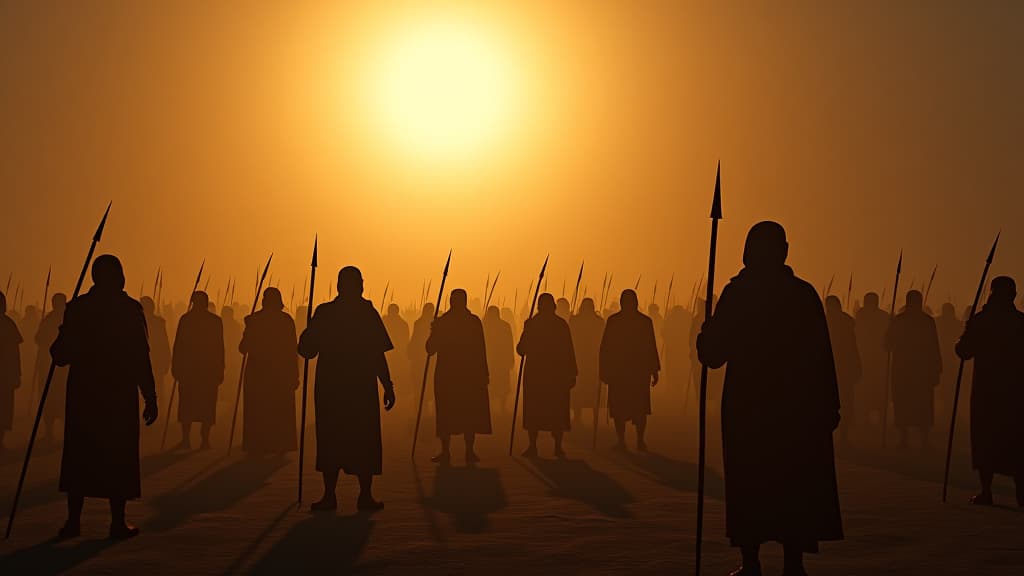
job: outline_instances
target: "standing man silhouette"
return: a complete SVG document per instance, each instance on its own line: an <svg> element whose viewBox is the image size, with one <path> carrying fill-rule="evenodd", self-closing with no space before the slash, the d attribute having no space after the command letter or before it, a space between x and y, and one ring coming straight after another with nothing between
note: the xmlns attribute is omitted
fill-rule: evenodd
<svg viewBox="0 0 1024 576"><path fill-rule="evenodd" d="M209 310L208 295L202 291L196 291L191 298L191 308L179 321L173 346L172 363L172 373L179 383L179 403L178 417L182 427L181 449L191 448L190 435L193 422L201 423L201 449L210 449L210 431L216 420L218 390L224 379L225 367L224 331L221 318Z"/></svg>
<svg viewBox="0 0 1024 576"><path fill-rule="evenodd" d="M637 295L632 289L622 291L620 298L620 311L608 318L600 345L600 378L608 387L608 409L615 423L618 449L625 449L625 432L626 422L632 422L636 429L638 451L646 452L645 434L647 418L651 411L651 390L659 381L660 364L654 326L651 318L640 312Z"/></svg>
<svg viewBox="0 0 1024 576"><path fill-rule="evenodd" d="M4 293L0 291L0 452L4 451L3 439L5 434L12 429L14 410L14 404L15 390L21 385L21 355L20 346L23 340L16 324L7 314L7 301Z"/></svg>

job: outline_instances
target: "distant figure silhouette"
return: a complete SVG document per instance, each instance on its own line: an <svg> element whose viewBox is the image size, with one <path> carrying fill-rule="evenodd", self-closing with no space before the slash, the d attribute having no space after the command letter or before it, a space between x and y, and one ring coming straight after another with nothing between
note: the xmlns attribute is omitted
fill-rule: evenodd
<svg viewBox="0 0 1024 576"><path fill-rule="evenodd" d="M484 329L487 352L487 362L489 373L489 386L495 409L500 412L504 411L512 393L511 373L515 366L515 342L512 327L509 322L502 318L497 307L492 305L488 308L482 321Z"/></svg>
<svg viewBox="0 0 1024 576"><path fill-rule="evenodd" d="M38 381L34 384L41 391L47 377L50 363L50 348L58 336L66 308L67 296L62 293L55 293L51 298L52 309L41 321L35 337L38 352L34 372ZM62 435L58 427L58 422L62 422L65 416L66 388L68 373L68 367L56 367L53 376L49 393L44 409L45 438L50 442L57 442Z"/></svg>
<svg viewBox="0 0 1024 576"><path fill-rule="evenodd" d="M224 335L225 361L224 376L223 381L233 383L238 381L241 368L242 356L235 353L242 339L243 325L236 319L235 309L230 306L225 306L220 309ZM232 399L230 394L226 394L223 398L218 397L219 402L226 401L230 403Z"/></svg>
<svg viewBox="0 0 1024 576"><path fill-rule="evenodd" d="M936 326L938 335L943 366L948 368L943 370L939 386L936 391L936 416L940 424L950 421L957 370L953 369L959 362L955 348L957 343L965 328L964 324L957 316L953 303L947 302L942 305L940 314L936 319Z"/></svg>
<svg viewBox="0 0 1024 576"><path fill-rule="evenodd" d="M662 335L662 355L665 364L663 368L665 384L677 394L682 393L689 376L689 335L691 328L692 318L683 306L676 305L669 310L663 324Z"/></svg>
<svg viewBox="0 0 1024 576"><path fill-rule="evenodd" d="M296 354L297 340L294 321L285 311L281 293L276 287L263 290L262 309L244 319L245 327L239 347L240 352L248 355L244 377L243 414L244 418L243 449L253 454L278 454L295 450L297 446L296 403L295 393L299 383L299 368Z"/></svg>
<svg viewBox="0 0 1024 576"><path fill-rule="evenodd" d="M437 354L434 382L436 413L436 432L442 444L440 453L432 458L433 462L445 465L450 464L450 444L452 434L463 434L465 439L465 460L468 466L480 461L474 450L475 435L492 433L488 392L489 373L482 321L467 308L467 294L465 290L455 288L449 296L450 309L436 320L425 346L428 354Z"/></svg>
<svg viewBox="0 0 1024 576"><path fill-rule="evenodd" d="M930 430L934 422L934 393L939 381L942 370L942 361L936 325L934 319L923 310L923 296L918 290L912 290L907 293L905 309L894 317L887 335L886 346L892 353L891 389L895 427L898 432L899 446L906 446L907 428L916 428L920 433L922 451L927 449Z"/></svg>
<svg viewBox="0 0 1024 576"><path fill-rule="evenodd" d="M728 363L722 398L722 416L727 534L733 546L741 547L744 567L736 574L760 575L759 546L766 541L781 541L785 551L785 574L804 574L802 553L818 551L818 541L843 538L834 462L832 435L839 423L839 393L826 319L819 295L813 286L797 277L786 264L788 245L783 227L773 222L760 222L748 232L743 255L744 268L722 291L716 310L703 329L697 343L701 362L716 368Z"/></svg>
<svg viewBox="0 0 1024 576"><path fill-rule="evenodd" d="M216 407L219 388L224 379L225 367L224 331L221 318L209 311L207 293L198 290L191 296L191 307L179 321L173 346L172 363L172 373L179 383L178 419L182 427L182 440L179 448L187 449L191 447L190 436L192 424L198 421L201 425L201 449L210 449L209 435L211 427L216 421Z"/></svg>
<svg viewBox="0 0 1024 576"><path fill-rule="evenodd" d="M120 260L111 255L101 255L92 264L93 287L85 294L67 304L59 336L50 348L54 363L69 367L63 453L60 477L60 490L68 494L68 520L58 535L63 539L80 536L80 519L85 497L109 498L111 515L110 538L133 538L139 530L126 522L125 501L142 496L139 451L139 392L146 402L142 416L147 426L157 420L157 401L149 353L144 312L140 304L123 291L125 280Z"/></svg>
<svg viewBox="0 0 1024 576"><path fill-rule="evenodd" d="M664 321L659 304L653 303L648 304L647 315L652 321L655 333L655 339L658 350L661 350L662 346L662 337Z"/></svg>
<svg viewBox="0 0 1024 576"><path fill-rule="evenodd" d="M600 378L608 387L608 409L614 421L618 440L616 448L625 449L625 432L626 422L632 422L636 429L638 451L647 452L644 434L648 416L651 412L651 390L659 381L660 364L653 321L639 310L637 295L632 289L622 291L620 298L621 311L608 318L600 345Z"/></svg>
<svg viewBox="0 0 1024 576"><path fill-rule="evenodd" d="M382 439L377 381L384 387L384 409L391 410L395 403L395 394L385 353L393 348L382 319L369 300L363 298L363 279L359 268L347 266L338 273L339 293L335 299L317 307L308 327L299 338L298 352L306 359L318 358L314 393L316 424L316 469L322 473L324 485L324 497L312 505L312 511L332 511L337 509L336 487L340 471L359 477L360 493L357 505L360 510L376 510L384 506L372 496L372 477L382 473Z"/></svg>
<svg viewBox="0 0 1024 576"><path fill-rule="evenodd" d="M862 382L857 406L844 405L845 418L855 417L856 421L854 425L861 423L872 425L880 430L888 396L886 370L888 353L885 347L885 338L889 327L890 319L889 313L879 307L879 295L873 291L865 294L863 306L858 310L855 321L855 327L858 349L862 364Z"/></svg>
<svg viewBox="0 0 1024 576"><path fill-rule="evenodd" d="M579 374L576 385L572 391L572 404L576 423L583 423L583 410L597 410L597 394L600 383L599 373L601 340L604 332L605 321L597 314L593 298L584 298L580 304L578 313L569 322Z"/></svg>
<svg viewBox="0 0 1024 576"><path fill-rule="evenodd" d="M13 422L15 390L21 385L21 357L20 346L23 340L15 322L7 313L7 301L4 293L0 291L0 453L6 450L3 441L5 434L12 429Z"/></svg>
<svg viewBox="0 0 1024 576"><path fill-rule="evenodd" d="M410 339L410 332L408 323L404 320L400 313L400 308L398 304L392 303L388 306L388 311L383 320L390 339L394 345L394 349L386 354L390 369L401 378L408 373L408 347Z"/></svg>
<svg viewBox="0 0 1024 576"><path fill-rule="evenodd" d="M572 313L570 301L563 297L556 300L556 314L564 320L569 321Z"/></svg>
<svg viewBox="0 0 1024 576"><path fill-rule="evenodd" d="M974 359L974 373L970 411L972 460L981 480L981 493L971 499L974 504L991 505L993 501L991 488L994 474L1003 474L1015 477L1017 503L1024 508L1024 421L1021 417L1021 410L1024 405L1024 314L1015 308L1016 284L1010 277L1003 276L993 279L989 298L985 306L968 324L956 348L957 355L966 360Z"/></svg>
<svg viewBox="0 0 1024 576"><path fill-rule="evenodd" d="M427 357L426 348L426 341L430 334L435 305L427 302L423 307L419 318L415 320L408 347L409 369L409 382L420 383L422 378ZM430 369L432 373L436 367L432 365Z"/></svg>
<svg viewBox="0 0 1024 576"><path fill-rule="evenodd" d="M556 458L566 458L562 443L563 434L570 429L570 393L576 382L577 366L569 324L557 315L555 301L551 294L545 293L539 296L537 314L525 321L523 332L517 347L517 353L524 358L523 405L523 427L527 430L530 443L523 456L537 458L537 438L540 431L550 431L554 439Z"/></svg>
<svg viewBox="0 0 1024 576"><path fill-rule="evenodd" d="M849 407L852 413L855 403L856 390L862 376L862 366L857 344L854 318L843 311L840 299L834 294L826 297L826 315L835 363L842 406ZM839 426L840 446L846 447L849 443L851 429L854 425L853 418L844 418Z"/></svg>
<svg viewBox="0 0 1024 576"><path fill-rule="evenodd" d="M170 370L171 354L169 339L165 320L156 314L154 301L149 297L144 297L139 299L144 311L148 328L151 364L152 364L157 391L163 390L166 377Z"/></svg>

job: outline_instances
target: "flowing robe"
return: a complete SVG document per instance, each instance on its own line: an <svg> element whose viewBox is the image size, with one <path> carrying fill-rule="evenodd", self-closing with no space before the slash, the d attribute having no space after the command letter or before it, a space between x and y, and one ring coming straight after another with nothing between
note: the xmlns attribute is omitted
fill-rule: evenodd
<svg viewBox="0 0 1024 576"><path fill-rule="evenodd" d="M661 370L654 328L651 318L639 312L617 312L608 319L600 345L600 379L608 385L608 406L611 417L617 420L641 421L651 413L651 376Z"/></svg>
<svg viewBox="0 0 1024 576"><path fill-rule="evenodd" d="M527 320L517 348L518 354L524 357L523 408L523 427L528 430L559 432L570 430L570 394L577 376L577 365L570 330L566 321L552 313L541 313Z"/></svg>
<svg viewBox="0 0 1024 576"><path fill-rule="evenodd" d="M488 392L489 375L483 327L479 318L466 310L452 310L438 318L425 345L427 353L437 355L434 382L434 389L436 409L436 432L439 437L455 434L475 433L490 434L492 430Z"/></svg>
<svg viewBox="0 0 1024 576"><path fill-rule="evenodd" d="M244 380L243 409L244 424L243 433L243 448L250 452L283 452L295 450L297 446L296 405L295 393L299 383L299 374L296 331L293 319L283 311L261 310L245 319L245 327L238 351L248 355Z"/></svg>

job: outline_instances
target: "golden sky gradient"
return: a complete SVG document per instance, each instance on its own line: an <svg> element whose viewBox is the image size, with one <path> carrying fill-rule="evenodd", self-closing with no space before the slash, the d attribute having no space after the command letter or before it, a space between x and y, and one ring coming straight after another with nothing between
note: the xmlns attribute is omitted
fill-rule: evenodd
<svg viewBox="0 0 1024 576"><path fill-rule="evenodd" d="M203 257L212 276L211 293L235 274L241 294L250 295L256 268L274 251L274 273L287 299L292 282L301 290L314 232L321 239L321 297L341 264L360 265L375 296L391 281L402 304L418 299L424 277L438 277L449 247L455 249L450 286L481 292L488 273L503 272L498 296L522 295L547 253L551 253L550 290L557 295L586 259L590 294L599 291L604 272L614 270L618 289L643 275L643 291L657 278L661 295L674 272L677 294L687 294L706 266L709 210L716 161L722 160L724 209L718 274L723 281L738 270L743 236L753 222L776 218L788 228L795 270L819 286L836 274L836 291L844 292L851 271L857 292L889 285L899 250L906 251L904 283L923 283L939 264L933 299L969 300L994 233L1004 231L994 272L1019 275L1024 240L1016 225L1024 213L1020 141L1024 133L1023 4L1011 1L717 2L655 1L361 2L7 2L0 4L0 191L1 284L10 270L29 292L25 302L39 301L48 264L54 267L56 287L70 291L106 201L115 203L101 249L125 260L130 292L151 283L158 264L166 269L165 298L184 298Z"/></svg>

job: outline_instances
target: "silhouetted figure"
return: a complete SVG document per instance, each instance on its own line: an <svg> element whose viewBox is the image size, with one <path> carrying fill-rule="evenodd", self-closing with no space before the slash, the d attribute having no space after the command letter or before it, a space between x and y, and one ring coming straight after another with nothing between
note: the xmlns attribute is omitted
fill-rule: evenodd
<svg viewBox="0 0 1024 576"><path fill-rule="evenodd" d="M835 364L842 406L851 407L855 406L855 396L862 374L862 366L857 344L854 318L843 311L841 300L837 296L831 295L826 298L826 315ZM850 431L854 424L853 417L842 421L839 428L840 445L845 447L849 443Z"/></svg>
<svg viewBox="0 0 1024 576"><path fill-rule="evenodd" d="M467 466L480 461L474 450L475 434L491 434L491 425L488 389L489 376L486 347L482 321L467 308L467 293L461 289L454 289L449 296L450 309L436 320L425 346L428 354L437 355L434 383L434 390L436 410L436 432L442 444L441 452L432 458L433 462L445 465L450 464L450 444L452 434L463 434L465 439L465 456Z"/></svg>
<svg viewBox="0 0 1024 576"><path fill-rule="evenodd" d="M537 314L526 320L517 348L517 353L524 358L523 403L523 427L527 430L530 444L524 453L526 457L536 458L538 454L536 444L539 431L550 431L554 439L556 457L565 458L562 442L563 434L570 429L570 393L576 382L577 366L570 329L567 322L556 314L555 300L551 294L545 293L539 296Z"/></svg>
<svg viewBox="0 0 1024 576"><path fill-rule="evenodd" d="M632 289L622 291L620 298L621 311L608 318L600 345L600 378L608 387L608 408L615 425L618 440L616 448L625 449L625 428L627 422L632 422L636 430L638 451L647 452L644 435L648 416L651 412L651 388L658 384L660 365L653 323L649 317L639 311L637 295Z"/></svg>
<svg viewBox="0 0 1024 576"><path fill-rule="evenodd" d="M66 308L67 296L62 293L55 293L51 298L52 310L41 320L35 339L38 351L34 372L37 380L33 385L41 391L47 377L51 361L49 349L57 338ZM44 426L45 438L50 442L57 442L62 435L57 424L65 418L66 386L68 374L68 367L55 367L50 389L44 409Z"/></svg>
<svg viewBox="0 0 1024 576"><path fill-rule="evenodd" d="M186 449L191 447L190 436L193 423L201 423L201 449L210 449L209 437L211 427L216 421L216 407L219 388L224 379L225 367L225 346L222 319L208 310L208 294L199 290L191 296L191 308L179 320L173 347L172 362L172 373L179 383L178 419L182 427L182 440L179 448Z"/></svg>
<svg viewBox="0 0 1024 576"><path fill-rule="evenodd" d="M393 347L382 320L370 301L363 298L363 279L358 267L347 266L338 273L339 294L335 299L317 307L308 327L301 335L298 347L299 354L305 358L318 358L314 395L316 424L316 469L322 473L324 485L324 497L312 505L313 512L337 510L336 487L340 471L359 477L360 493L357 505L360 510L376 510L384 506L372 497L372 478L382 473L382 442L377 381L384 387L384 409L391 410L395 403L395 393L385 355Z"/></svg>
<svg viewBox="0 0 1024 576"><path fill-rule="evenodd" d="M951 368L957 366L959 360L955 351L956 345L964 330L964 324L956 315L955 307L949 301L942 305L940 315L935 319L943 366ZM957 369L944 369L940 380L940 384L936 391L936 415L940 424L949 421L951 416L951 408L957 374ZM940 432L945 433L940 425Z"/></svg>
<svg viewBox="0 0 1024 576"><path fill-rule="evenodd" d="M663 379L670 389L680 394L688 382L690 361L689 338L692 323L692 318L683 306L677 305L670 309L664 321L662 333L662 345L664 364L664 374Z"/></svg>
<svg viewBox="0 0 1024 576"><path fill-rule="evenodd" d="M166 377L170 370L171 354L169 339L165 320L156 314L155 305L152 299L147 296L140 299L146 319L149 337L150 355L157 390L162 390Z"/></svg>
<svg viewBox="0 0 1024 576"><path fill-rule="evenodd" d="M980 477L982 491L971 500L975 504L990 505L994 502L991 490L994 474L1003 474L1015 477L1018 506L1024 506L1024 419L1020 418L1024 402L1024 314L1015 308L1016 284L1010 277L1003 276L993 279L989 298L985 306L968 324L956 348L957 355L966 360L974 359L974 374L970 409L972 462Z"/></svg>
<svg viewBox="0 0 1024 576"><path fill-rule="evenodd" d="M296 354L297 340L294 321L285 311L281 293L277 288L266 288L263 294L262 309L244 319L245 327L239 347L240 352L248 355L244 376L243 413L244 417L243 449L250 453L261 454L278 454L295 450L297 446L296 403L295 393L299 384L299 368Z"/></svg>
<svg viewBox="0 0 1024 576"><path fill-rule="evenodd" d="M512 371L515 365L515 342L511 324L500 316L497 306L489 306L482 321L484 330L487 353L487 364L489 372L489 388L498 410L503 411L512 392Z"/></svg>
<svg viewBox="0 0 1024 576"><path fill-rule="evenodd" d="M58 535L63 539L80 536L80 519L85 497L107 498L110 503L111 519L110 538L131 538L139 531L125 521L125 501L142 496L139 451L139 392L146 402L142 416L147 426L157 420L157 401L148 347L145 317L141 305L124 292L124 274L120 261L112 255L101 255L92 264L93 287L84 295L67 304L59 334L51 349L54 362L61 366L69 366L63 452L60 477L60 490L68 494L68 520Z"/></svg>
<svg viewBox="0 0 1024 576"><path fill-rule="evenodd" d="M662 344L662 335L664 319L661 313L660 306L652 302L648 306L647 316L651 319L654 329L655 335L655 339L658 350L661 350Z"/></svg>
<svg viewBox="0 0 1024 576"><path fill-rule="evenodd" d="M243 326L236 318L235 309L230 306L225 306L220 309L224 335L224 349L229 352L225 354L225 364L223 381L231 383L238 382L242 359L242 355L233 353L237 350L242 338ZM222 402L233 410L233 402L235 398L230 394L226 394L222 397L218 396L218 402ZM244 319L248 311L238 314Z"/></svg>
<svg viewBox="0 0 1024 576"><path fill-rule="evenodd" d="M15 391L21 384L21 359L20 346L23 340L15 321L7 313L7 301L4 293L0 291L0 452L7 450L3 443L4 435L13 428L14 400Z"/></svg>
<svg viewBox="0 0 1024 576"><path fill-rule="evenodd" d="M593 299L585 297L580 304L579 311L569 322L579 375L572 391L572 404L576 423L583 423L583 410L597 410L597 394L600 380L599 373L601 341L604 331L605 321L597 314Z"/></svg>
<svg viewBox="0 0 1024 576"><path fill-rule="evenodd" d="M700 360L712 368L728 364L722 399L722 414L727 536L743 552L743 576L760 575L759 546L766 541L781 541L785 551L785 574L803 574L802 553L818 551L818 542L843 538L835 472L832 435L839 423L839 393L826 319L819 295L813 286L797 277L785 263L789 251L784 229L775 222L760 222L748 232L743 256L744 268L723 290L712 318L705 325L697 342Z"/></svg>
<svg viewBox="0 0 1024 576"><path fill-rule="evenodd" d="M862 365L862 380L857 406L844 405L845 418L854 416L857 421L881 427L886 404L888 400L887 379L886 372L888 351L885 346L885 338L890 324L890 315L879 307L879 297L877 293L869 292L865 295L863 307L858 310L855 321L858 350L860 354Z"/></svg>
<svg viewBox="0 0 1024 576"><path fill-rule="evenodd" d="M20 316L17 310L11 310L11 314L20 332L26 339L20 349L21 356L20 361L23 368L21 378L21 385L30 387L35 384L31 380L34 371L28 369L36 359L40 349L31 335L37 334L42 320L40 309L32 305L25 307ZM45 351L48 352L49 343ZM56 336L56 330L53 335ZM49 361L46 367L48 369Z"/></svg>
<svg viewBox="0 0 1024 576"><path fill-rule="evenodd" d="M408 347L410 339L409 324L402 318L398 304L391 303L388 308L388 313L382 318L390 338L395 348L386 354L390 368L398 375L408 374Z"/></svg>
<svg viewBox="0 0 1024 576"><path fill-rule="evenodd" d="M927 448L930 429L934 422L934 395L942 370L942 362L935 320L924 311L922 306L923 298L919 291L912 290L907 293L905 309L894 317L887 335L886 345L892 354L891 390L895 425L900 446L906 446L907 428L916 428L920 433L922 451Z"/></svg>
<svg viewBox="0 0 1024 576"><path fill-rule="evenodd" d="M420 316L414 323L408 349L410 377L410 382L420 383L422 379L427 356L426 349L426 341L430 334L434 311L434 304L426 303L422 308ZM432 373L435 367L431 365L430 369Z"/></svg>
<svg viewBox="0 0 1024 576"><path fill-rule="evenodd" d="M559 317L568 322L570 319L572 313L570 301L563 297L556 300L556 313Z"/></svg>

